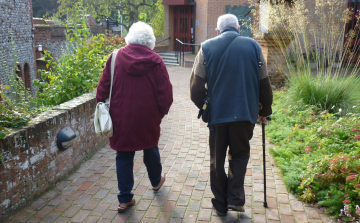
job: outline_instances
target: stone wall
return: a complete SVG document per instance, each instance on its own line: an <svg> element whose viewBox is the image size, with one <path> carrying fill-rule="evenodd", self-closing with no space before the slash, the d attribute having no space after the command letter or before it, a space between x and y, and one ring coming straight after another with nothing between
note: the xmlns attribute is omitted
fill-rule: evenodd
<svg viewBox="0 0 360 223"><path fill-rule="evenodd" d="M93 93L89 93L74 99L58 106L49 111L43 113L28 123L28 125L22 129L7 135L5 139L0 140L0 153L2 153L4 161L0 165L0 222L15 211L22 207L52 186L63 177L75 168L84 160L91 155L109 141L95 135L93 124L93 116L96 104L96 100ZM76 132L76 138L73 145L65 151L60 151L57 146L56 142L58 133L62 128L70 126Z"/></svg>
<svg viewBox="0 0 360 223"><path fill-rule="evenodd" d="M34 39L35 44L38 45L42 45L43 49L44 52L44 50L48 50L52 53L51 54L54 59L58 58L62 53L63 49L66 48L66 27L64 26L52 26L45 24L35 24ZM43 56L42 55L42 54L37 53L36 59Z"/></svg>
<svg viewBox="0 0 360 223"><path fill-rule="evenodd" d="M0 79L2 84L9 84L9 75L14 74L16 65L19 69L18 74L23 80L28 88L34 89L33 88L32 80L37 78L35 71L36 70L36 66L34 58L34 54L32 32L32 1L26 0L0 0ZM15 64L17 60L19 64Z"/></svg>
<svg viewBox="0 0 360 223"><path fill-rule="evenodd" d="M51 56L56 59L67 50L68 44L66 40L66 27L64 26L54 25L52 21L46 21L42 19L38 18L34 18L35 25L34 36L34 41L37 46L42 44L43 51L48 50L51 52ZM91 32L93 35L104 34L106 33L106 27L92 26L94 27L90 27ZM36 47L36 59L43 57L43 53L39 53L37 50L38 48ZM110 35L112 32L110 29Z"/></svg>

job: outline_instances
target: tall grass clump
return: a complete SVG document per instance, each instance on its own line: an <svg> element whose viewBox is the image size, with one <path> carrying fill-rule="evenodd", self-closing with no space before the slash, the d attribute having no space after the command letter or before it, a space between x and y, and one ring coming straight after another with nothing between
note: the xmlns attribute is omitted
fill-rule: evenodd
<svg viewBox="0 0 360 223"><path fill-rule="evenodd" d="M347 8L347 3L343 1L333 0L315 0L315 8L307 7L307 0L298 0L289 5L283 1L278 1L278 4L266 3L268 18L267 35L272 37L277 47L281 50L281 54L276 56L277 67L284 76L288 89L286 101L292 104L296 104L300 101L308 105L316 106L321 110L326 110L332 113L336 112L340 109L345 112L358 103L360 96L360 87L359 64L360 60L359 53L359 48L354 46L355 38L359 32L359 24L356 24L354 29L345 34L345 30L351 18L351 14L352 10Z"/></svg>

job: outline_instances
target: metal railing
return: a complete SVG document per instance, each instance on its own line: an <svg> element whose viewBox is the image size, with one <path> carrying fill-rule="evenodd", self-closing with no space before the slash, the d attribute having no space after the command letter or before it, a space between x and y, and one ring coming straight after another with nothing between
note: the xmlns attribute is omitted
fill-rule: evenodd
<svg viewBox="0 0 360 223"><path fill-rule="evenodd" d="M184 43L180 40L176 38L175 47L175 55L177 59L177 64L178 62L181 66L185 66L185 61L184 57L185 51L185 46L192 46L192 52L195 52L195 47L198 46L198 50L200 50L201 45L197 44Z"/></svg>
<svg viewBox="0 0 360 223"><path fill-rule="evenodd" d="M157 44L168 40L172 38L170 37L167 38L156 42L155 45L157 45Z"/></svg>

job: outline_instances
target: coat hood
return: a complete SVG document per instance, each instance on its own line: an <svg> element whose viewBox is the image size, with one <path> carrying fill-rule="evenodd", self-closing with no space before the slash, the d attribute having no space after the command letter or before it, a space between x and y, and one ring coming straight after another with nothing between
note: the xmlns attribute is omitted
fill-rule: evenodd
<svg viewBox="0 0 360 223"><path fill-rule="evenodd" d="M123 48L117 58L119 61L125 72L129 75L135 76L139 76L147 74L149 70L153 69L162 62L162 58L148 47L144 45L136 44L130 44Z"/></svg>

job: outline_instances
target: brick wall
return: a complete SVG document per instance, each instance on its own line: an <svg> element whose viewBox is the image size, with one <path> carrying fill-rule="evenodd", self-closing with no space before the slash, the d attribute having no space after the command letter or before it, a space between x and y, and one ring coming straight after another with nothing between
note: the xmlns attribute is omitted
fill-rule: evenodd
<svg viewBox="0 0 360 223"><path fill-rule="evenodd" d="M195 37L195 44L200 44L208 38L207 34L208 24L208 0L197 0L196 3L196 17L195 21L198 22L198 26L195 26L195 32L196 30ZM225 12L225 7L224 10Z"/></svg>
<svg viewBox="0 0 360 223"><path fill-rule="evenodd" d="M169 37L172 36L171 40L169 42L169 48L172 49L173 49L175 42L175 37L173 36L174 34L174 9L175 8L171 7L169 9L169 33L170 33Z"/></svg>
<svg viewBox="0 0 360 223"><path fill-rule="evenodd" d="M267 35L260 35L254 37L257 42L259 43L262 48L262 52L266 61L268 74L272 85L278 87L282 86L284 81L283 73L285 73L283 71L285 67L285 58L282 53L280 48L278 48L274 40L271 36ZM289 44L289 40L284 40L284 42L288 42Z"/></svg>
<svg viewBox="0 0 360 223"><path fill-rule="evenodd" d="M171 39L167 41L160 43L160 45L167 45L168 47L167 51L168 50L172 51L174 48L175 39L174 34L174 6L170 5L164 5L165 23L165 30L164 37L165 39L171 37Z"/></svg>
<svg viewBox="0 0 360 223"><path fill-rule="evenodd" d="M222 15L226 13L225 8L226 5L230 5L230 7L237 6L249 6L249 1L247 0L225 0L221 1L215 0L208 0L208 8L209 6L208 12L208 16L207 21L208 19L207 25L208 23L207 32L207 38L211 38L216 36L216 32L215 29L217 25L217 18L221 15Z"/></svg>
<svg viewBox="0 0 360 223"><path fill-rule="evenodd" d="M35 68L36 68L34 57L34 53L32 45L32 1L26 0L0 0L0 73L0 79L2 84L9 84L9 76L15 72L16 60L19 62L21 76L25 82L24 67L26 63L29 67L29 71L26 78L32 80L36 78ZM30 85L33 86L31 81Z"/></svg>
<svg viewBox="0 0 360 223"><path fill-rule="evenodd" d="M95 135L93 124L93 116L96 104L96 100L93 93L89 93L62 104L40 115L29 123L26 127L10 134L4 139L0 141L0 152L3 154L4 162L0 163L0 222L7 216L22 207L52 186L85 159L108 142ZM77 136L73 145L65 151L59 151L56 143L57 135L60 130L69 125L75 132Z"/></svg>
<svg viewBox="0 0 360 223"><path fill-rule="evenodd" d="M216 32L215 30L217 23L217 18L221 15L226 13L225 5L230 5L230 7L237 6L248 6L252 5L255 1L251 0L225 0L221 1L217 0L196 0L196 21L199 21L199 26L196 26L196 44L199 44L204 41L208 39L216 36Z"/></svg>

